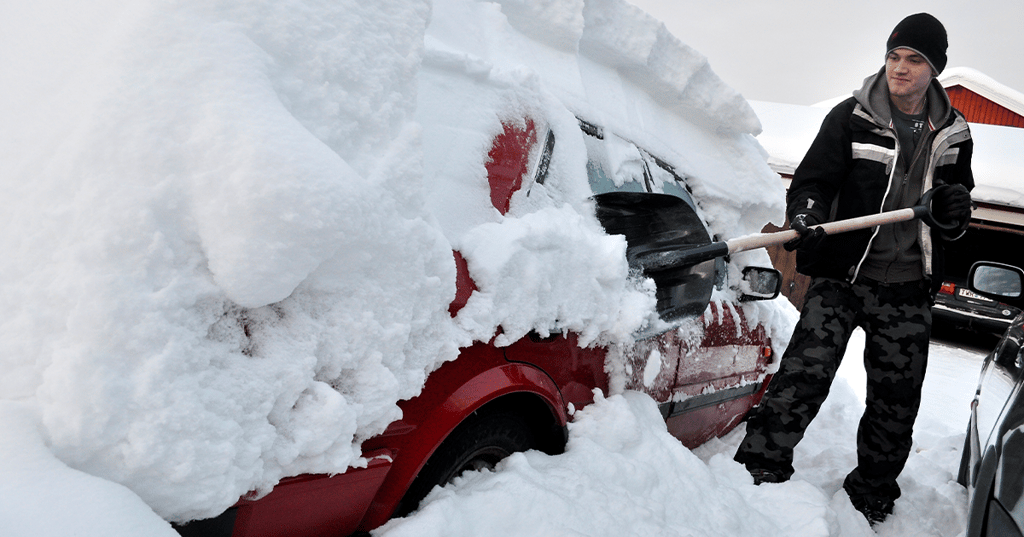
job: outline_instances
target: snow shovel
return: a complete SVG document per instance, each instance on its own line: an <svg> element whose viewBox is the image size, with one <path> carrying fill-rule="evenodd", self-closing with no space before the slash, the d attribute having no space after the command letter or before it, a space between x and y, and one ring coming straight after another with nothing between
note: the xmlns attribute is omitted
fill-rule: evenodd
<svg viewBox="0 0 1024 537"><path fill-rule="evenodd" d="M697 315L704 311L715 286L718 271L709 262L733 253L784 243L797 237L799 232L792 230L766 234L757 234L714 243L692 203L674 195L640 192L614 191L595 195L596 215L609 234L625 236L627 243L626 257L630 267L640 270L656 282L657 309L663 319L669 320L687 315ZM848 220L821 224L826 232L832 234L921 218L931 226L949 229L957 227L956 222L944 225L934 221L929 210L932 191L928 191L916 207Z"/></svg>
<svg viewBox="0 0 1024 537"><path fill-rule="evenodd" d="M635 261L646 271L655 272L675 267L695 265L702 262L736 253L763 247L782 244L798 237L799 233L795 230L789 229L772 233L760 233L688 248L652 249L635 254ZM956 229L960 226L958 221L943 223L935 219L931 211L931 201L936 191L951 185L941 185L926 192L918 203L913 207L811 226L810 229L821 228L829 235L918 219L922 219L929 227L950 230Z"/></svg>

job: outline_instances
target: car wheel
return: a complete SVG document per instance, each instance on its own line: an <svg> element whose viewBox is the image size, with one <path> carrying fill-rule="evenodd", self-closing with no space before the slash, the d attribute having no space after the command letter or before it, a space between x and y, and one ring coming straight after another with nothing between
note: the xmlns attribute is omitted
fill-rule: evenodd
<svg viewBox="0 0 1024 537"><path fill-rule="evenodd" d="M456 428L434 453L420 472L402 500L394 516L398 517L407 515L418 507L420 502L434 486L447 484L466 471L493 469L498 462L513 453L529 450L538 447L538 437L533 427L519 414L503 410L481 414L474 414Z"/></svg>

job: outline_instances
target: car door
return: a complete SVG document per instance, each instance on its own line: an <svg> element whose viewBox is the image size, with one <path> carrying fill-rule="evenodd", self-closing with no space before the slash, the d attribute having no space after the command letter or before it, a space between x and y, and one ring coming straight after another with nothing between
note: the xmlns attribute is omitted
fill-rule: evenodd
<svg viewBox="0 0 1024 537"><path fill-rule="evenodd" d="M772 358L770 341L762 326L750 327L740 306L730 301L710 301L713 290L725 286L726 260L718 258L704 262L652 271L636 266L656 282L660 324L627 348L618 349L623 388L649 393L658 403L670 431L687 445L693 447L732 428L760 398L768 380L766 370ZM686 248L711 243L710 231L684 178L668 164L630 141L605 131L601 126L580 120L588 155L587 173L597 206L598 217L609 233L625 235L628 243L627 256L632 264L651 251Z"/></svg>

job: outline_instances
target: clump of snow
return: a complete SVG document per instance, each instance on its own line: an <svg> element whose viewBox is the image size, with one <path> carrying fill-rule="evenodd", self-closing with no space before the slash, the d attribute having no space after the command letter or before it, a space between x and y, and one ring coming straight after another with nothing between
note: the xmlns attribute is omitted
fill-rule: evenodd
<svg viewBox="0 0 1024 537"><path fill-rule="evenodd" d="M30 408L46 446L64 465L129 488L162 518L180 521L217 515L248 491L265 492L283 477L308 472L339 472L360 461L359 443L400 416L396 401L417 395L427 374L474 340L488 340L501 328L504 344L529 331L578 331L589 344L623 341L649 321L653 304L651 283L630 278L621 237L606 236L595 219L586 178L586 151L575 116L589 118L657 155L687 178L716 237L747 235L782 215L782 190L753 137L760 125L747 103L712 73L705 59L623 0L490 3L466 0L288 1L72 2L45 0L27 5L0 6L0 65L13 83L0 84L0 228L0 369L0 398ZM525 183L506 216L491 208L484 164L493 138L506 122L520 123L528 116L559 140L546 183ZM480 288L454 320L446 310L455 293L454 249L462 251ZM744 304L748 320L769 325L777 345L785 341L791 308L781 303ZM763 250L735 256L743 264L771 264ZM548 39L521 29L542 14ZM3 413L4 425L21 414Z"/></svg>
<svg viewBox="0 0 1024 537"><path fill-rule="evenodd" d="M624 341L650 318L655 303L650 283L630 279L623 236L608 236L596 219L586 174L587 155L577 120L551 92L537 72L520 64L467 52L487 49L477 42L523 40L524 46L532 42L501 23L502 15L486 3L460 2L458 7L437 3L428 32L424 63L420 76L417 117L422 126L425 163L426 202L451 245L465 257L478 289L455 320L465 342L491 339L497 326L502 330L495 343L505 346L533 330L546 334L571 330L580 333L583 345ZM495 136L508 124L524 130L528 119L534 126L540 144L549 129L557 140L544 184L528 182L513 195L508 213L502 216L491 204L485 164ZM460 27L491 28L487 37L469 32L451 32L447 25L457 22ZM480 20L472 24L467 13Z"/></svg>
<svg viewBox="0 0 1024 537"><path fill-rule="evenodd" d="M473 295L458 317L459 325L475 327L474 339L489 339L495 324L500 324L502 332L495 341L499 345L507 345L520 339L533 329L543 336L568 330L579 333L581 345L588 345L600 336L625 342L649 316L654 306L653 288L640 293L642 284L629 279L628 266L624 264L626 245L624 240L613 240L571 208L563 207L538 211L502 223L480 226L463 238L460 251L470 260L470 270L481 291ZM562 300L564 292L579 298L573 301ZM559 267L560 271L551 271L548 267Z"/></svg>

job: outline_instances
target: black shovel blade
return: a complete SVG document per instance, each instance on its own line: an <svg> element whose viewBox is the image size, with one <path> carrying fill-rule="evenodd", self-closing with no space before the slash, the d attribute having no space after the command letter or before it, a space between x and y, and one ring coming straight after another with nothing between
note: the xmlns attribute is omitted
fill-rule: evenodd
<svg viewBox="0 0 1024 537"><path fill-rule="evenodd" d="M597 216L607 233L624 235L627 242L627 260L632 268L639 270L655 281L657 288L658 312L663 319L668 320L688 315L698 315L706 309L716 280L714 259L697 263L671 264L660 263L656 266L644 266L643 260L670 257L673 252L709 245L711 238L696 211L682 199L668 194L625 192L609 192L593 196L597 204Z"/></svg>

